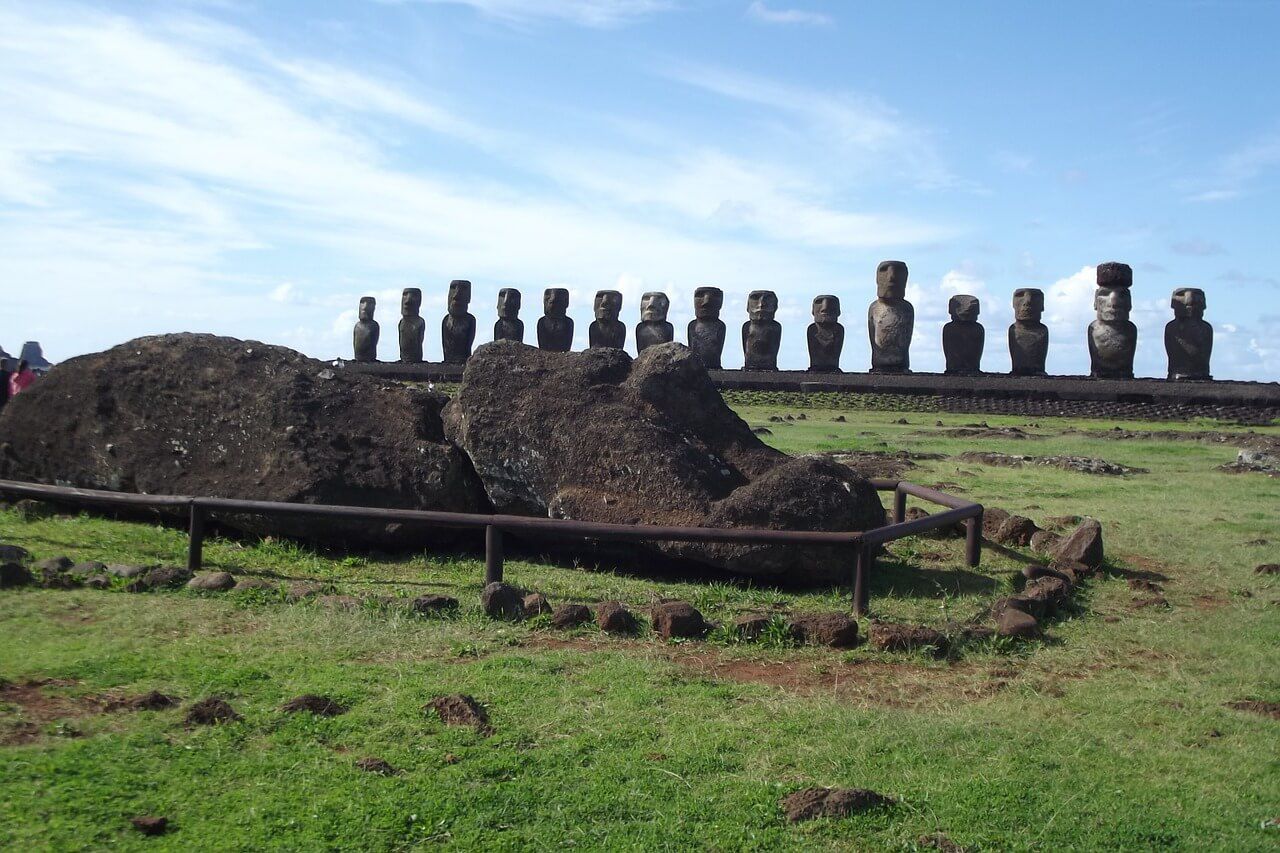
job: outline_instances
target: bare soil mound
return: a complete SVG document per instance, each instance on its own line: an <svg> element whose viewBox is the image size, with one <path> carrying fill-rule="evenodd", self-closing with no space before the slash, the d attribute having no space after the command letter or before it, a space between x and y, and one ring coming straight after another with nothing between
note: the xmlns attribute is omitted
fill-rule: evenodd
<svg viewBox="0 0 1280 853"><path fill-rule="evenodd" d="M484 735L492 734L492 728L486 710L471 696L458 694L433 698L423 709L437 713L446 726L471 726Z"/></svg>

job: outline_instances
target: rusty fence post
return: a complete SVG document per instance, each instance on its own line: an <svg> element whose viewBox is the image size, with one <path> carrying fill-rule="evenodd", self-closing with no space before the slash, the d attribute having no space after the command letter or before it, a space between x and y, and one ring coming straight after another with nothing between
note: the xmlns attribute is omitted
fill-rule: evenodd
<svg viewBox="0 0 1280 853"><path fill-rule="evenodd" d="M205 511L193 500L190 505L189 536L189 544L187 564L188 570L193 572L201 570L202 565L203 546L205 531Z"/></svg>
<svg viewBox="0 0 1280 853"><path fill-rule="evenodd" d="M901 484L895 488L894 496L893 523L897 524L901 523L905 520L907 495Z"/></svg>
<svg viewBox="0 0 1280 853"><path fill-rule="evenodd" d="M873 553L877 546L859 542L854 546L855 552L854 587L853 592L853 606L854 614L860 616L868 612L870 575L874 560Z"/></svg>
<svg viewBox="0 0 1280 853"><path fill-rule="evenodd" d="M977 568L980 563L983 518L983 514L981 510L977 515L966 520L966 546L965 550L967 566Z"/></svg>
<svg viewBox="0 0 1280 853"><path fill-rule="evenodd" d="M486 525L485 530L485 584L503 581L504 553L503 531L495 525Z"/></svg>

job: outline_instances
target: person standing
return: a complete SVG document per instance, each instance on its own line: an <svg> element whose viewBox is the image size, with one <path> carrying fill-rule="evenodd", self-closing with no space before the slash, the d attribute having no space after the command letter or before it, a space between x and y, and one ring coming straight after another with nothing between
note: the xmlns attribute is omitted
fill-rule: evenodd
<svg viewBox="0 0 1280 853"><path fill-rule="evenodd" d="M15 397L36 381L36 374L30 368L26 360L20 360L14 373L9 377L8 388L10 398Z"/></svg>

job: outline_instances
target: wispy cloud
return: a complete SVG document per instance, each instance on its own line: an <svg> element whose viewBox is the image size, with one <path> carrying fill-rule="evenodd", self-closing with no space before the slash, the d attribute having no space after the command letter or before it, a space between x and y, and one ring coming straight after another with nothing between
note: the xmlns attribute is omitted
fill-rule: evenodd
<svg viewBox="0 0 1280 853"><path fill-rule="evenodd" d="M1173 242L1170 246L1170 250L1176 254L1188 256L1197 256L1202 257L1226 254L1226 250L1219 244L1215 242L1198 238L1191 238Z"/></svg>
<svg viewBox="0 0 1280 853"><path fill-rule="evenodd" d="M747 7L747 16L752 19L766 24L789 25L826 26L833 24L833 19L826 14L794 8L783 8L773 9L768 7L763 0L755 0Z"/></svg>
<svg viewBox="0 0 1280 853"><path fill-rule="evenodd" d="M384 3L417 3L435 5L456 5L467 6L488 17L508 23L522 24L542 20L553 20L593 28L612 28L629 24L653 14L674 9L676 4L667 0L378 0Z"/></svg>

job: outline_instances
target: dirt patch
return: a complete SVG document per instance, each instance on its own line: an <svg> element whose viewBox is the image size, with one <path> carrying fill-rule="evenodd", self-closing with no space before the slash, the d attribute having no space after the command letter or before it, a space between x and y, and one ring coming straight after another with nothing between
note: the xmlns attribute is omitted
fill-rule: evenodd
<svg viewBox="0 0 1280 853"><path fill-rule="evenodd" d="M85 717L103 712L103 706L93 697L63 695L47 692L46 688L66 687L77 683L72 681L48 679L33 679L20 682L0 682L0 746L20 745L37 741L47 728L58 721Z"/></svg>
<svg viewBox="0 0 1280 853"><path fill-rule="evenodd" d="M1020 468L1027 466L1051 467L1063 470L1089 474L1112 476L1121 476L1144 473L1148 473L1148 469L1126 466L1096 458L1065 455L1045 456L1034 456L972 451L963 453L959 456L961 460L994 466Z"/></svg>
<svg viewBox="0 0 1280 853"><path fill-rule="evenodd" d="M304 694L293 699L283 705L282 710L289 713L308 712L318 716L332 717L346 713L347 707L328 697L311 694Z"/></svg>
<svg viewBox="0 0 1280 853"><path fill-rule="evenodd" d="M1226 703L1226 707L1235 710L1258 714L1276 720L1280 720L1280 702L1267 702L1255 700L1237 700Z"/></svg>
<svg viewBox="0 0 1280 853"><path fill-rule="evenodd" d="M188 725L213 725L238 721L243 718L223 698L215 696L200 701L191 706L186 715L185 719Z"/></svg>
<svg viewBox="0 0 1280 853"><path fill-rule="evenodd" d="M104 710L111 712L122 711L155 711L164 710L178 706L179 698L157 691L150 692L132 697L106 696L100 697L103 704Z"/></svg>
<svg viewBox="0 0 1280 853"><path fill-rule="evenodd" d="M1016 440L1037 439L1043 438L1043 435L1028 432L1017 427L991 427L986 423L966 425L962 427L942 429L931 431L921 431L913 434L932 437L940 434L949 437L957 438L1010 439Z"/></svg>
<svg viewBox="0 0 1280 853"><path fill-rule="evenodd" d="M447 726L470 726L483 735L490 735L493 730L486 710L471 696L458 694L434 698L422 710L435 712Z"/></svg>
<svg viewBox="0 0 1280 853"><path fill-rule="evenodd" d="M917 846L923 849L933 849L943 851L946 853L965 853L966 848L956 843L944 834L939 832L920 836L916 842Z"/></svg>
<svg viewBox="0 0 1280 853"><path fill-rule="evenodd" d="M821 788L814 787L794 792L783 798L780 805L791 823L823 817L838 818L894 805L894 799L867 789Z"/></svg>
<svg viewBox="0 0 1280 853"><path fill-rule="evenodd" d="M396 775L398 772L394 767L384 760L376 757L366 757L356 761L355 766L359 769L368 772L386 776Z"/></svg>

